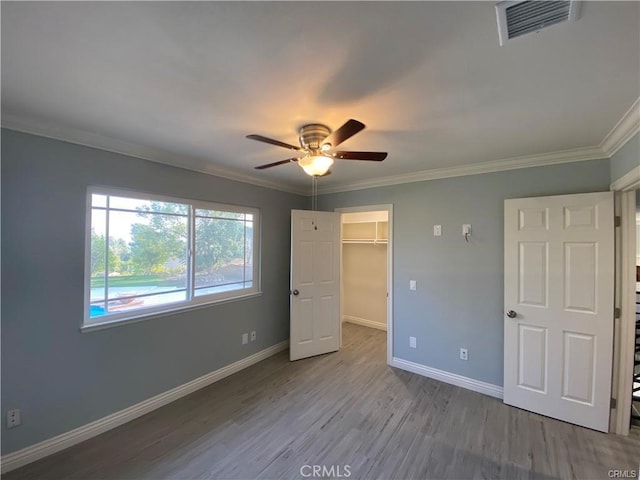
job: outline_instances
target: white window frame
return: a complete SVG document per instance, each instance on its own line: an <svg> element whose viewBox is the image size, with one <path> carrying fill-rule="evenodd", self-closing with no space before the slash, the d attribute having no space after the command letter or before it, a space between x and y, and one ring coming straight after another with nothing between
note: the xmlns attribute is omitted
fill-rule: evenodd
<svg viewBox="0 0 640 480"><path fill-rule="evenodd" d="M80 328L82 332L97 330L135 322L214 304L251 298L261 295L260 267L261 263L261 212L258 208L182 198L107 187L91 186L87 189L86 206L84 301L83 323ZM90 317L91 293L91 237L92 215L92 198L93 194L116 196L144 200L177 203L188 206L188 241L187 256L188 260L186 293L187 299L166 304L95 317ZM253 215L253 264L252 287L195 296L195 229L196 209L201 209L249 214Z"/></svg>

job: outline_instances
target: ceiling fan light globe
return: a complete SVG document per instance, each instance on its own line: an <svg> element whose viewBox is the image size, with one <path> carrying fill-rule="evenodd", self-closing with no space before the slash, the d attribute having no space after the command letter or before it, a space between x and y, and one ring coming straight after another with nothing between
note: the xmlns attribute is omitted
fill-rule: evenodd
<svg viewBox="0 0 640 480"><path fill-rule="evenodd" d="M321 156L308 156L303 158L298 161L299 164L308 175L313 176L321 176L327 173L327 172L333 163L333 159L327 156L319 155Z"/></svg>

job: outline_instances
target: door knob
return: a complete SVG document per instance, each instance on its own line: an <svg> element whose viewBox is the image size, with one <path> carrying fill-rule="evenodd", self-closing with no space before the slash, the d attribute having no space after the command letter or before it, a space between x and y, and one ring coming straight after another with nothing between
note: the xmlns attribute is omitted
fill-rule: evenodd
<svg viewBox="0 0 640 480"><path fill-rule="evenodd" d="M508 310L506 314L509 318L516 318L517 314L518 313L513 310Z"/></svg>
<svg viewBox="0 0 640 480"><path fill-rule="evenodd" d="M295 288L292 292L293 295L295 296L299 295L299 291L296 289Z"/></svg>

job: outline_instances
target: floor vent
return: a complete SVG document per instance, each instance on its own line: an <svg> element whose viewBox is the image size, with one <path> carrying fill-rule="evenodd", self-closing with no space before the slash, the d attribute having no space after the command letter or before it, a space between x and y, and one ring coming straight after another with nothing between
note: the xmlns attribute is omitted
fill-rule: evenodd
<svg viewBox="0 0 640 480"><path fill-rule="evenodd" d="M530 33L539 31L544 28L557 24L569 21L573 21L577 18L579 2L575 0L559 1L542 1L528 0L526 1L503 1L496 5L500 45L504 45L509 40Z"/></svg>

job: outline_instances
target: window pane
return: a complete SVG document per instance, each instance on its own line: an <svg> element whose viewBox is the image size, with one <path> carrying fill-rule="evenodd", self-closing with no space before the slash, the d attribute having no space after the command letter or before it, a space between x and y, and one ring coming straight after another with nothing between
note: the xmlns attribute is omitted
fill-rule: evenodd
<svg viewBox="0 0 640 480"><path fill-rule="evenodd" d="M109 211L110 250L109 255L109 301L120 295L135 295L153 292L168 291L187 288L187 217L151 213L133 212Z"/></svg>
<svg viewBox="0 0 640 480"><path fill-rule="evenodd" d="M207 287L198 287L195 291L195 295L196 297L200 296L226 292L230 291L243 289L245 288L249 288L253 285L250 283L242 283L235 283L217 286Z"/></svg>
<svg viewBox="0 0 640 480"><path fill-rule="evenodd" d="M176 291L174 292L164 293L153 295L139 297L127 295L117 296L110 300L108 304L108 313L120 313L143 308L147 308L162 305L185 301L187 299L186 295L186 291Z"/></svg>
<svg viewBox="0 0 640 480"><path fill-rule="evenodd" d="M234 283L243 282L244 278L245 236L244 222L238 221L207 218L196 218L195 287L228 285ZM204 294L197 290L196 295Z"/></svg>
<svg viewBox="0 0 640 480"><path fill-rule="evenodd" d="M89 248L91 252L88 315L98 323L103 315L116 315L124 320L135 317L149 310L159 312L192 304L191 298L208 294L212 299L233 297L234 292L252 288L254 283L254 213L242 213L243 207L228 207L212 204L210 208L197 208L187 200L159 201L134 198L138 195L132 192L130 196L96 193L91 196L91 235ZM194 257L190 263L189 250L191 245L195 246ZM193 275L194 285L189 280Z"/></svg>
<svg viewBox="0 0 640 480"><path fill-rule="evenodd" d="M92 194L92 206L95 207L106 207L107 202L106 201L107 195Z"/></svg>
<svg viewBox="0 0 640 480"><path fill-rule="evenodd" d="M188 205L184 204L167 202L154 201L114 196L109 196L109 207L115 209L121 209L137 211L145 211L163 213L169 213L187 215L188 213Z"/></svg>
<svg viewBox="0 0 640 480"><path fill-rule="evenodd" d="M136 275L114 276L109 277L108 297L110 301L119 299L124 297L141 296L152 294L182 290L186 288L186 275L176 276L158 274L154 275Z"/></svg>
<svg viewBox="0 0 640 480"><path fill-rule="evenodd" d="M106 241L105 237L106 227L106 210L92 209L91 217L90 274L90 300L92 303L104 300L106 268L105 260L106 256ZM90 317L101 313L95 309L90 309Z"/></svg>
<svg viewBox="0 0 640 480"><path fill-rule="evenodd" d="M201 209L196 209L196 216L199 217L220 218L224 218L241 220L245 220L245 213L233 212L221 211Z"/></svg>
<svg viewBox="0 0 640 480"><path fill-rule="evenodd" d="M253 281L253 257L254 235L253 222L245 222L245 281Z"/></svg>
<svg viewBox="0 0 640 480"><path fill-rule="evenodd" d="M110 268L110 273L147 275L165 273L186 273L186 255L187 251L188 221L186 217L159 214L109 211L109 223L110 239L115 249L123 254L120 262Z"/></svg>

